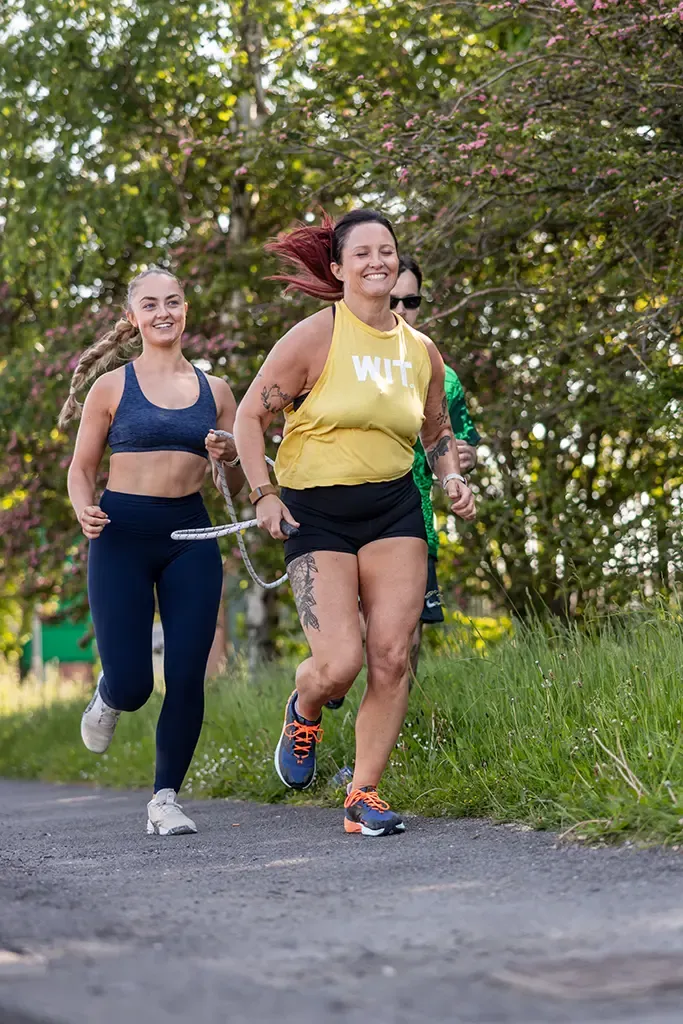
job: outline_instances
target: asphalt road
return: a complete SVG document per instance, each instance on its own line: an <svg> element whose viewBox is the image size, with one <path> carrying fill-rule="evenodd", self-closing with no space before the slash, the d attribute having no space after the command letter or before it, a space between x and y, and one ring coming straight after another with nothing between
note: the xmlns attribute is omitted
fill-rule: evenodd
<svg viewBox="0 0 683 1024"><path fill-rule="evenodd" d="M186 804L201 829L199 836L164 838L145 835L145 794L0 781L0 1024L164 1024L183 1020L196 1024L421 1022L459 1024L552 1024L556 1022L660 1024L683 1021L683 854L628 848L590 849L556 843L555 837L477 821L409 819L406 834L380 840L344 835L339 811L218 801Z"/></svg>

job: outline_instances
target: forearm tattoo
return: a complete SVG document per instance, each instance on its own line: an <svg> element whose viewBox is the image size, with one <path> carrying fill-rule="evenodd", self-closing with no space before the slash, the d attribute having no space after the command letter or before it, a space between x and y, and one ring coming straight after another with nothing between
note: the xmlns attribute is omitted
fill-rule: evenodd
<svg viewBox="0 0 683 1024"><path fill-rule="evenodd" d="M450 423L448 402L445 393L442 399L440 411L437 417L437 422L439 426L444 426Z"/></svg>
<svg viewBox="0 0 683 1024"><path fill-rule="evenodd" d="M261 392L261 398L263 407L270 412L279 412L292 402L292 397L284 392L276 382L268 388L264 387Z"/></svg>
<svg viewBox="0 0 683 1024"><path fill-rule="evenodd" d="M453 439L452 435L448 434L443 436L431 447L426 452L427 461L432 472L435 472L435 463L441 458L450 450Z"/></svg>
<svg viewBox="0 0 683 1024"><path fill-rule="evenodd" d="M309 553L295 559L288 565L288 574L301 624L304 629L308 628L318 631L320 630L320 623L314 611L316 605L313 576L318 570L315 560L314 555Z"/></svg>

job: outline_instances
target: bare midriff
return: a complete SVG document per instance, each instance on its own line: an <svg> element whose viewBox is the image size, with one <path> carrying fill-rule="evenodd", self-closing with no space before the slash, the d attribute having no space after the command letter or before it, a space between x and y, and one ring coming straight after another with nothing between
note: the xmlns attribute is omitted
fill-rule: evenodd
<svg viewBox="0 0 683 1024"><path fill-rule="evenodd" d="M183 497L200 490L208 470L208 463L206 459L192 453L180 451L155 451L153 452L124 452L111 455L109 474L107 485L108 490L124 493L157 497Z"/></svg>

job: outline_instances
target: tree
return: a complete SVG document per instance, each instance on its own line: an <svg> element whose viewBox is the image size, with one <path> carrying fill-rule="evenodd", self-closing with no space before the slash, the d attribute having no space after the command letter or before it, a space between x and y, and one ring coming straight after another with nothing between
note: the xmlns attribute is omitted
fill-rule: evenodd
<svg viewBox="0 0 683 1024"><path fill-rule="evenodd" d="M74 522L63 485L71 441L55 431L56 416L78 353L117 315L128 278L142 263L171 263L186 283L192 311L186 351L228 377L240 395L269 347L298 314L294 305L273 301L277 288L264 278L271 267L263 262L262 242L307 210L301 199L329 168L333 157L324 149L305 161L282 144L291 115L311 97L311 63L338 68L353 79L363 70L379 81L398 74L411 90L425 76L406 63L405 37L422 51L433 76L439 71L429 32L420 30L419 6L404 0L388 12L380 2L346 4L336 14L311 3L255 2L163 5L155 0L111 4L57 0L46 9L38 0L11 0L0 13L0 95L4 113L0 144L7 172L0 177L0 206L3 216L0 250L4 287L1 333L3 386L0 398L0 438L8 454L0 471L5 501L0 527L5 591L14 590L23 601L58 599L75 613L85 604L85 547ZM281 548L256 536L252 541L259 566L270 575L281 566ZM343 94L332 101L341 110L348 101Z"/></svg>
<svg viewBox="0 0 683 1024"><path fill-rule="evenodd" d="M491 454L477 480L484 516L451 547L460 590L501 596L519 610L530 604L561 610L581 608L587 597L624 600L641 586L670 587L681 568L680 376L681 245L679 164L683 131L679 93L683 6L666 2L545 0L532 3L442 3L430 7L442 33L462 40L443 60L438 98L425 89L408 97L390 81L377 103L374 83L329 73L310 101L313 130L299 120L289 130L288 143L317 153L321 142L344 153L343 172L335 184L339 195L370 196L402 217L401 234L426 265L434 291L434 309L423 325L453 358L475 400ZM353 104L335 118L326 113L329 95L353 88ZM458 29L464 10L477 18L477 26Z"/></svg>
<svg viewBox="0 0 683 1024"><path fill-rule="evenodd" d="M434 290L434 305L424 325L455 363L471 393L491 453L477 479L482 518L446 548L454 593L493 596L521 609L527 603L580 610L587 596L621 600L644 581L654 588L671 584L680 568L681 481L676 466L681 430L679 397L681 269L679 198L681 5L660 0L538 0L514 3L349 1L328 10L301 0L162 5L154 0L120 3L11 0L0 13L0 147L7 170L0 175L2 289L0 439L8 453L1 470L5 507L0 523L5 592L26 600L84 600L83 551L63 489L70 442L53 429L75 356L116 313L129 273L149 261L170 262L188 284L191 313L187 352L223 372L241 394L276 337L310 306L282 298L262 254L263 241L294 219L363 203L381 206L394 217L404 244L420 256ZM282 565L280 548L253 536L254 556L267 573Z"/></svg>

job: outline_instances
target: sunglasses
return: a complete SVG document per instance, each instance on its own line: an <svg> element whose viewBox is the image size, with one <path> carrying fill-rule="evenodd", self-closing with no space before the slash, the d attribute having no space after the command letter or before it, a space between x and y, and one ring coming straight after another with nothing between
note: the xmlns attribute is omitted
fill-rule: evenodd
<svg viewBox="0 0 683 1024"><path fill-rule="evenodd" d="M414 310L420 307L423 297L420 295L410 295L398 297L392 295L390 298L390 308L393 310L402 302L406 310Z"/></svg>

